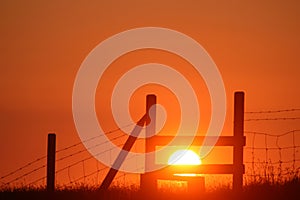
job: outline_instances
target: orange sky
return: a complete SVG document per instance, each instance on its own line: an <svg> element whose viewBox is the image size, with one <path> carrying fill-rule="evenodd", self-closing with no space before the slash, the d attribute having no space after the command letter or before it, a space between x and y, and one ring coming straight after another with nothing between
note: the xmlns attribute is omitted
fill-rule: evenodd
<svg viewBox="0 0 300 200"><path fill-rule="evenodd" d="M175 1L171 0L161 1L152 0L146 1L100 1L56 1L16 1L2 0L0 4L0 22L1 26L0 39L0 86L1 90L0 109L0 176L46 153L46 136L48 132L56 132L58 136L58 149L79 141L75 128L72 116L72 89L76 74L83 60L96 45L108 37L125 30L138 27L153 26L169 28L185 33L199 42L207 51L216 63L223 78L227 95L228 107L228 114L225 127L227 131L232 129L232 110L233 92L237 90L244 90L246 94L246 110L270 110L294 108L300 108L300 61L299 57L300 47L300 2L295 0L285 1L240 1L236 0L228 1Z"/></svg>

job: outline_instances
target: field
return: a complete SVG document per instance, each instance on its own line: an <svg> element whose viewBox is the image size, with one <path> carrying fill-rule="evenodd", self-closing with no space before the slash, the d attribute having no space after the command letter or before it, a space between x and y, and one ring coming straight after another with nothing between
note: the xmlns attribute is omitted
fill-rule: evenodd
<svg viewBox="0 0 300 200"><path fill-rule="evenodd" d="M246 184L242 193L238 194L233 193L231 189L227 186L215 188L214 190L204 192L196 194L190 194L186 192L163 191L161 190L155 193L147 194L134 187L130 188L123 188L113 187L105 191L100 191L95 188L83 186L77 186L73 188L63 188L54 192L47 192L44 187L32 188L10 188L2 189L0 193L0 199L3 200L28 199L32 200L39 199L52 199L63 200L68 199L81 200L94 200L98 199L113 200L129 200L152 199L162 199L160 200L171 199L177 200L188 199L220 200L228 199L232 200L233 199L253 200L266 199L278 200L285 199L300 199L300 176L296 176L288 180L277 182L269 181L258 181Z"/></svg>

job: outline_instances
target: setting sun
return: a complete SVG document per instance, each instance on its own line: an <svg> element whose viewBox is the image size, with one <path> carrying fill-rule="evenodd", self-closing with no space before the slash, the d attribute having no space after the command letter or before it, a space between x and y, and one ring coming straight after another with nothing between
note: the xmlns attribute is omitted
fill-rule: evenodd
<svg viewBox="0 0 300 200"><path fill-rule="evenodd" d="M169 157L168 162L169 165L199 165L201 164L201 160L200 158L194 151L190 150L179 150L175 152Z"/></svg>

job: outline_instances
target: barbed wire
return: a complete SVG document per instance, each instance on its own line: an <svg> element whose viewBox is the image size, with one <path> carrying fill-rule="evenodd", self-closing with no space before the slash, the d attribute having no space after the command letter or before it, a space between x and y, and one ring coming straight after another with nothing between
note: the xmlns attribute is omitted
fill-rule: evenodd
<svg viewBox="0 0 300 200"><path fill-rule="evenodd" d="M46 158L48 156L44 156L40 157L30 162L15 170L1 177L0 176L0 180L4 179L24 169L30 166L31 166L36 163Z"/></svg>
<svg viewBox="0 0 300 200"><path fill-rule="evenodd" d="M92 149L100 146L107 143L121 138L127 135L124 134L122 135L111 138L111 140L110 141L106 141L92 146L88 148L83 149L71 154L67 155L56 160L56 162L58 162L66 159L70 157L74 156L83 152L85 152Z"/></svg>
<svg viewBox="0 0 300 200"><path fill-rule="evenodd" d="M4 186L9 185L14 182L19 180L35 172L37 172L37 171L42 169L46 167L46 164L44 164L40 166L36 168L35 168L32 170L23 174L8 182L4 183Z"/></svg>
<svg viewBox="0 0 300 200"><path fill-rule="evenodd" d="M69 178L69 183L71 184L79 181L80 180L84 179L93 175L100 172L105 170L109 168L106 166L99 169L98 167L94 172L87 174L86 175L85 166L84 162L90 159L94 158L94 156L98 156L107 152L114 150L116 148L111 148L104 151L98 153L93 156L91 156L87 158L77 161L77 162L67 166L61 169L56 171L56 174L64 170L68 169L68 173L70 169L70 168L81 163L82 163L83 167L83 176L79 177L76 179L72 181L71 180L70 175ZM124 143L116 145L119 147L121 147L125 144ZM85 180L84 181L85 183Z"/></svg>
<svg viewBox="0 0 300 200"><path fill-rule="evenodd" d="M38 158L20 167L15 170L10 172L7 174L0 177L0 181L9 177L25 169L42 160L47 158L47 156L46 155ZM57 150L56 153L60 153L64 151L69 150L77 146L82 145L82 143L90 142L91 141L97 138L102 137L102 135L98 136L96 136L74 144L66 147L62 149ZM88 149L81 150L69 155L64 157L57 160L56 160L57 162L65 159L71 156L77 155L78 154L96 147L108 142L103 142L105 143L95 145L91 147ZM104 133L105 135L109 135L113 133L117 132L123 129L131 126L135 124L133 123L129 124L128 124L117 129L112 130ZM119 138L119 137L115 137L110 140L115 140ZM120 137L124 137L125 135L125 134L121 136ZM23 178L22 176L21 178ZM18 178L17 180L19 180Z"/></svg>
<svg viewBox="0 0 300 200"><path fill-rule="evenodd" d="M290 113L298 113L299 115L300 108L294 108L290 109L286 109L276 110L271 110L253 111L246 112L244 113L252 116L252 114L264 114L262 115L272 114L272 116L274 116L273 114ZM292 116L288 117L287 116L283 117L266 117L252 118L247 118L244 120L245 122L254 121L274 121L285 120L283 121L290 120L299 120L300 118L299 116Z"/></svg>
<svg viewBox="0 0 300 200"><path fill-rule="evenodd" d="M62 149L57 150L56 153L58 153L68 150L77 146L82 145L82 143L86 143L91 141L100 137L103 137L103 135L97 135L99 136L95 136L80 142L74 144L66 147ZM105 135L109 135L116 132L120 131L124 128L126 128L134 125L136 123L130 123L132 124L128 124L119 128L109 131L102 133Z"/></svg>
<svg viewBox="0 0 300 200"><path fill-rule="evenodd" d="M251 118L243 120L247 122L248 121L271 121L286 120L300 120L300 117L277 117L275 118Z"/></svg>
<svg viewBox="0 0 300 200"><path fill-rule="evenodd" d="M15 178L14 179L3 184L5 186L12 184L12 183L21 179L33 173L46 167L46 164L43 165L38 167ZM90 159L94 158L94 156L90 156L76 162L69 165L63 168L56 170L56 172L54 173L58 174L58 173L67 169L69 169L74 166ZM26 185L28 185L29 186L35 183L44 179L46 177L44 176L42 177L37 179L33 181ZM97 156L98 156L105 153L110 151L114 149L115 148L111 148L104 151L100 152L94 155ZM124 145L124 143L116 145L120 147ZM83 169L84 174L85 174L85 169ZM73 156L74 155L70 155L69 157ZM107 169L107 167L103 167L106 169ZM99 170L100 171L103 169ZM86 176L82 176L84 177Z"/></svg>
<svg viewBox="0 0 300 200"><path fill-rule="evenodd" d="M64 170L70 168L68 167L72 167L82 162L82 161L86 161L95 157L96 156L98 156L105 153L110 151L114 149L115 148L111 148L109 149L108 149L104 151L102 151L94 155L89 156L74 163L67 166L56 171L56 173L58 173ZM122 144L117 145L117 146L121 147L120 146L124 145L124 143Z"/></svg>
<svg viewBox="0 0 300 200"><path fill-rule="evenodd" d="M293 170L299 170L300 168L297 163L300 162L300 158L297 158L296 150L300 149L300 145L296 143L296 134L300 133L299 128L278 134L274 134L270 133L253 131L245 131L244 134L252 134L252 141L250 145L245 147L244 149L251 152L251 160L245 160L244 163L252 166L252 173L247 173L247 176L257 176L254 170L256 166L261 164L267 167L278 165L278 174L283 175L289 173L281 169L283 164L290 164ZM62 167L54 172L57 174L61 173L62 171L67 170L70 185L81 180L85 182L88 177L96 175L98 181L98 174L109 168L105 166L100 168L97 161L97 169L87 173L86 162L94 157L113 150L113 148L102 151L93 156L89 156ZM45 168L47 164L43 164L29 171L23 173L24 170L34 165L35 163L43 161L48 156L42 156L5 175L0 177L0 181L6 186L11 184L32 174L33 173ZM122 134L110 138L110 141L106 141L101 143L96 144L86 149L78 150L55 160L57 162L61 161L100 146L108 142L120 139L127 134ZM59 153L72 150L83 143L92 141L102 136L96 136L55 151ZM250 118L244 120L246 121L255 121L278 120L298 120L300 117L277 117L273 118ZM300 111L300 109L287 109L283 110L263 111L245 112L247 114L258 114L281 113ZM82 166L82 176L72 180L71 177L71 168L81 164ZM292 134L291 144L284 146L280 145L279 142L280 138L290 134ZM257 160L255 150L265 150L265 156L264 160ZM258 134L259 135L264 137L264 147L257 147L256 142ZM270 151L278 151L278 160L270 161ZM292 150L291 157L283 159L282 152L284 150ZM132 126L134 124L129 124L124 127L112 130L105 133L107 135L120 131L126 127ZM46 176L41 176L26 185L31 185L46 179ZM268 146L268 138L273 136L276 140L275 146ZM21 172L22 174L7 182L2 181L14 175ZM124 173L119 176L125 177L127 173ZM124 143L117 145L121 147ZM266 170L264 175L267 176Z"/></svg>
<svg viewBox="0 0 300 200"><path fill-rule="evenodd" d="M289 109L273 110L267 110L257 111L253 111L245 112L245 114L262 114L277 113L292 112L300 111L300 108L292 108L294 109Z"/></svg>

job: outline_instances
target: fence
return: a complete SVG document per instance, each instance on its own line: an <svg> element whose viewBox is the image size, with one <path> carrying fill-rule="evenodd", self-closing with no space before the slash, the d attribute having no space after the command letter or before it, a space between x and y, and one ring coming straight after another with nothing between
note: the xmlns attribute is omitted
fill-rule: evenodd
<svg viewBox="0 0 300 200"><path fill-rule="evenodd" d="M265 180L274 182L283 181L288 178L289 175L292 178L300 175L300 130L293 130L274 135L267 133L251 131L247 131L246 133L251 141L251 145L245 148L246 153L252 158L245 162L245 164L248 165L248 172L247 176L249 177L251 181ZM264 145L255 145L255 141L259 141ZM283 145L288 139L290 144Z"/></svg>
<svg viewBox="0 0 300 200"><path fill-rule="evenodd" d="M236 92L234 98L234 132L233 136L220 136L219 138L213 137L206 137L206 138L212 145L214 141L218 141L214 146L233 146L233 164L210 164L195 166L169 166L157 171L149 172L141 176L141 183L140 183L142 190L146 191L155 191L157 187L157 179L174 179L174 174L183 173L206 174L233 174L233 190L236 192L241 192L243 185L243 175L245 171L243 161L243 148L245 144L246 139L244 135L244 92ZM173 136L153 136L146 139L146 152L155 152L157 146L165 146L172 140ZM187 136L182 136L178 142L171 145L181 146L186 144L186 141L193 141L192 146L202 146L205 137L197 136L190 138ZM154 156L146 156L145 163L146 170L148 164L150 167L163 168L156 165ZM151 129L146 129L146 135L154 135L153 133L156 127L151 127ZM156 102L156 100L152 100L151 102Z"/></svg>
<svg viewBox="0 0 300 200"><path fill-rule="evenodd" d="M279 178L297 174L299 175L300 165L300 130L295 127L298 123L300 109L285 109L281 110L277 110L250 112L245 112L246 117L244 121L247 125L255 123L251 131L245 131L244 133L247 138L247 142L244 148L244 155L245 173L244 177L252 179L270 179L275 181ZM100 163L87 153L87 149L83 147L82 143L83 142L79 142L63 148L56 151L56 159L55 157L56 167L55 172L56 178L55 182L56 189L62 185L74 187L74 185L88 184L99 185L102 181L109 169ZM47 179L45 173L47 166L47 155L38 158L0 177L0 189L15 187L29 187L40 186L45 187ZM111 140L115 141L117 145L122 147L127 137L119 128L105 133L110 136ZM119 172L115 179L118 185L128 183L132 178L134 183L140 179L135 176L130 174ZM280 124L284 122L290 123L289 126L283 126L286 130L272 130L272 127L265 125L265 122L273 121L275 120ZM258 123L262 123L267 131L262 131L256 128ZM96 137L83 141L85 143L95 141ZM110 153L110 149L103 151L99 151L99 154ZM90 148L96 148L104 144L96 144ZM135 124L130 124L125 127L133 127Z"/></svg>
<svg viewBox="0 0 300 200"><path fill-rule="evenodd" d="M298 120L300 119L299 114L300 109L291 108L293 109L267 110L251 112L246 112L247 116L249 116L245 121L249 125L255 126L257 130L255 131L245 131L249 143L245 148L245 153L248 159L244 162L248 167L248 171L247 176L250 181L259 181L264 180L277 182L279 181L283 181L288 178L299 177L300 173L300 132ZM276 130L271 131L268 125L268 123L276 124ZM266 127L268 128L261 128Z"/></svg>

